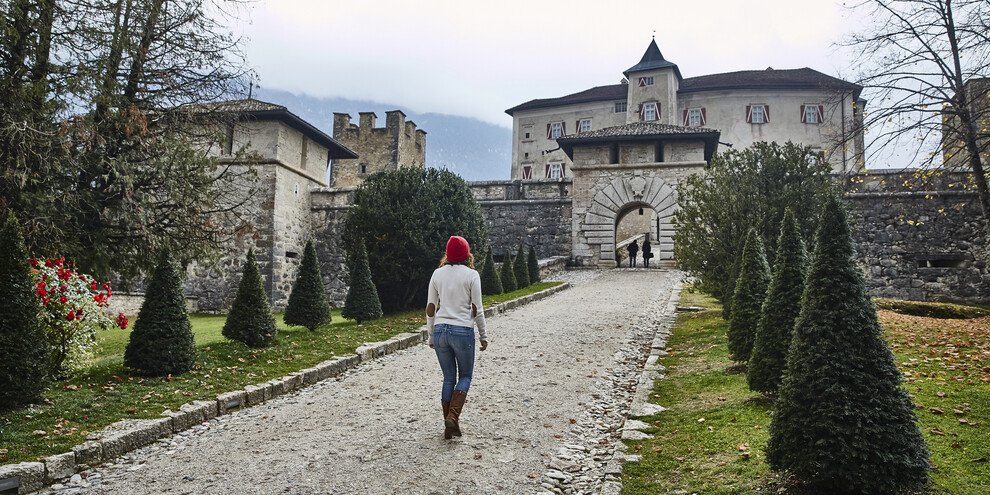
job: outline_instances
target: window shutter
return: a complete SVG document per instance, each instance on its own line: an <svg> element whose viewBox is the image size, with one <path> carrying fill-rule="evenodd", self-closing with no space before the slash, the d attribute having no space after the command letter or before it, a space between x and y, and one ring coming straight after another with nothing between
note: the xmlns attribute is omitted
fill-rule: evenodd
<svg viewBox="0 0 990 495"><path fill-rule="evenodd" d="M824 122L823 113L823 105L818 105L817 108L818 116L818 120L820 124Z"/></svg>
<svg viewBox="0 0 990 495"><path fill-rule="evenodd" d="M565 163L561 163L560 166L561 174L561 178L565 177Z"/></svg>
<svg viewBox="0 0 990 495"><path fill-rule="evenodd" d="M661 105L658 101L656 104L655 102L655 120L659 121L660 119L660 115Z"/></svg>
<svg viewBox="0 0 990 495"><path fill-rule="evenodd" d="M581 131L580 120L577 120L575 124L575 133L580 133Z"/></svg>
<svg viewBox="0 0 990 495"><path fill-rule="evenodd" d="M645 105L641 103L639 106L639 113L640 121L643 121L645 118Z"/></svg>
<svg viewBox="0 0 990 495"><path fill-rule="evenodd" d="M746 107L746 122L748 123L752 123L752 106L748 105ZM549 130L548 133L549 135Z"/></svg>
<svg viewBox="0 0 990 495"><path fill-rule="evenodd" d="M547 139L551 139L551 123L549 123L547 124L547 128L546 135Z"/></svg>
<svg viewBox="0 0 990 495"><path fill-rule="evenodd" d="M532 172L532 168L529 166L524 166L523 169L523 179L531 179Z"/></svg>
<svg viewBox="0 0 990 495"><path fill-rule="evenodd" d="M701 126L705 126L706 124L706 112L705 108L701 108L701 117L700 122Z"/></svg>
<svg viewBox="0 0 990 495"><path fill-rule="evenodd" d="M567 136L566 135L566 126L565 122L562 121L561 124L561 137Z"/></svg>
<svg viewBox="0 0 990 495"><path fill-rule="evenodd" d="M683 126L689 126L689 110L685 109L683 112Z"/></svg>
<svg viewBox="0 0 990 495"><path fill-rule="evenodd" d="M645 85L645 77L641 77L640 76L638 85L641 87L644 87Z"/></svg>
<svg viewBox="0 0 990 495"><path fill-rule="evenodd" d="M548 165L547 163L546 168L545 178L550 178L550 173L551 167L549 163Z"/></svg>
<svg viewBox="0 0 990 495"><path fill-rule="evenodd" d="M800 108L800 112L801 122L803 123L807 123L806 114L806 105L801 105Z"/></svg>
<svg viewBox="0 0 990 495"><path fill-rule="evenodd" d="M763 105L764 111L764 120L765 124L770 122L769 111L769 105Z"/></svg>

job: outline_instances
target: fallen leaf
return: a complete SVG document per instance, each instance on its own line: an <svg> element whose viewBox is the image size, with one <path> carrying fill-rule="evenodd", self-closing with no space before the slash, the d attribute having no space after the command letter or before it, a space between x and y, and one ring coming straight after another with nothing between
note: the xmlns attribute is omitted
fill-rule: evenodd
<svg viewBox="0 0 990 495"><path fill-rule="evenodd" d="M683 457L676 457L675 460L678 461L683 461L686 459Z"/></svg>
<svg viewBox="0 0 990 495"><path fill-rule="evenodd" d="M47 434L48 433L44 430L35 430L31 433L34 435L42 436Z"/></svg>
<svg viewBox="0 0 990 495"><path fill-rule="evenodd" d="M928 430L932 433L936 435L943 436L945 436L945 432L942 431L936 428L931 428L933 429Z"/></svg>
<svg viewBox="0 0 990 495"><path fill-rule="evenodd" d="M955 449L962 448L961 444L958 442L953 442L951 445L951 447Z"/></svg>
<svg viewBox="0 0 990 495"><path fill-rule="evenodd" d="M937 407L932 407L928 410L934 414L944 414L945 410Z"/></svg>
<svg viewBox="0 0 990 495"><path fill-rule="evenodd" d="M706 418L700 418L696 421L700 423L707 421L704 419Z"/></svg>
<svg viewBox="0 0 990 495"><path fill-rule="evenodd" d="M980 458L972 459L971 462L988 462L988 460L986 457L982 457Z"/></svg>
<svg viewBox="0 0 990 495"><path fill-rule="evenodd" d="M725 466L727 463L724 461L718 463L719 466Z"/></svg>
<svg viewBox="0 0 990 495"><path fill-rule="evenodd" d="M740 451L744 451L748 449L749 449L750 446L746 443L742 443L738 445L737 448Z"/></svg>

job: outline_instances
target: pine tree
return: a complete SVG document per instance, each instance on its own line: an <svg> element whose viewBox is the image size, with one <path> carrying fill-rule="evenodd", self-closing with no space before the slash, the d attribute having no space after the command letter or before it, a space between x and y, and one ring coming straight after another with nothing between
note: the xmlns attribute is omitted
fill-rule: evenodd
<svg viewBox="0 0 990 495"><path fill-rule="evenodd" d="M531 283L536 283L540 281L539 266L534 246L530 246L527 259L529 275Z"/></svg>
<svg viewBox="0 0 990 495"><path fill-rule="evenodd" d="M503 293L511 292L517 290L515 275L514 277L513 260L509 252L507 251L503 260L500 273L500 280L502 285Z"/></svg>
<svg viewBox="0 0 990 495"><path fill-rule="evenodd" d="M769 271L760 238L752 228L744 245L742 258L740 264L740 271L732 301L732 313L729 320L728 335L728 348L735 362L745 362L749 360L762 307L770 280Z"/></svg>
<svg viewBox="0 0 990 495"><path fill-rule="evenodd" d="M491 247L487 252L481 274L482 295L494 295L503 293L503 289L495 264L492 253Z"/></svg>
<svg viewBox="0 0 990 495"><path fill-rule="evenodd" d="M276 324L262 280L253 249L249 249L247 255L238 291L222 331L223 336L243 343L252 348L257 348L266 346L274 339L277 333Z"/></svg>
<svg viewBox="0 0 990 495"><path fill-rule="evenodd" d="M777 244L778 248L771 281L762 309L753 348L748 365L747 380L750 390L772 394L778 390L786 364L786 358L794 325L801 308L801 299L804 289L804 276L807 257L801 232L792 211L788 208L783 219L779 238Z"/></svg>
<svg viewBox="0 0 990 495"><path fill-rule="evenodd" d="M530 286L528 263L524 253L524 245L520 242L516 255L513 261L513 273L516 279L516 288L521 289Z"/></svg>
<svg viewBox="0 0 990 495"><path fill-rule="evenodd" d="M359 241L351 258L349 280L349 287L342 314L344 318L356 320L358 324L380 318L383 314L381 305L377 290L373 282L366 248L363 241Z"/></svg>
<svg viewBox="0 0 990 495"><path fill-rule="evenodd" d="M179 273L169 253L166 249L161 255L145 294L145 298L130 336L124 357L124 365L155 377L171 374L179 374L193 369L197 352L191 327L186 308L186 304Z"/></svg>
<svg viewBox="0 0 990 495"><path fill-rule="evenodd" d="M284 324L292 326L303 326L311 331L315 331L319 327L331 322L331 309L324 286L315 248L312 241L308 241L304 250L303 258L295 281L292 288L283 317Z"/></svg>
<svg viewBox="0 0 990 495"><path fill-rule="evenodd" d="M45 391L50 380L49 369L50 346L39 316L42 308L33 286L23 239L14 212L10 210L0 232L0 411L28 403Z"/></svg>
<svg viewBox="0 0 990 495"><path fill-rule="evenodd" d="M928 452L917 423L913 403L905 389L893 354L884 341L874 305L867 294L863 277L854 259L855 250L845 212L837 197L832 197L826 204L815 242L815 249L807 275L801 314L795 327L787 359L787 368L771 423L767 454L772 469L789 472L823 493L909 493L921 489L928 480Z"/></svg>

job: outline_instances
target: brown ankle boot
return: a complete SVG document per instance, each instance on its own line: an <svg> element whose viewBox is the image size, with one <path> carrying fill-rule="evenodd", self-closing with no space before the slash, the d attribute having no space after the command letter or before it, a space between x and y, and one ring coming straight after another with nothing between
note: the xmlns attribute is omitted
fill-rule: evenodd
<svg viewBox="0 0 990 495"><path fill-rule="evenodd" d="M466 398L466 392L454 389L451 401L449 405L449 410L445 420L446 427L450 429L453 436L461 437L461 432L459 428L459 417Z"/></svg>
<svg viewBox="0 0 990 495"><path fill-rule="evenodd" d="M441 401L443 417L446 424L446 418L449 413L449 408L450 402ZM452 432L451 428L447 427L445 423L444 436L445 439L452 439Z"/></svg>

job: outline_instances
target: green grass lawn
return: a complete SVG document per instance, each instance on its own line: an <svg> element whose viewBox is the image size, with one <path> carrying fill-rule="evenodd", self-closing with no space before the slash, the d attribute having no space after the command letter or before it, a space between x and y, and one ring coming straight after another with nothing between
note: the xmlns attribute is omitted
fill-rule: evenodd
<svg viewBox="0 0 990 495"><path fill-rule="evenodd" d="M668 342L669 355L660 359L668 378L656 381L652 400L669 410L642 419L654 427L646 431L654 435L653 439L626 442L630 452L642 455L643 461L624 464L622 494L691 493L707 494L774 493L781 484L781 478L770 470L764 455L773 403L748 390L744 374L738 373L727 356L726 323L721 317L721 310L715 302L697 294L683 293L680 305L710 308L702 312L680 314ZM936 493L985 494L985 486L990 477L990 429L990 405L986 402L990 388L990 319L946 320L901 315L881 311L881 319L899 364L908 376L906 386L919 406L916 410L936 468L932 473Z"/></svg>
<svg viewBox="0 0 990 495"><path fill-rule="evenodd" d="M282 322L281 315L275 315L280 333L268 348L251 349L238 342L227 340L221 334L226 315L191 315L198 353L195 369L182 375L159 378L142 377L123 366L123 353L129 338L130 330L110 330L99 334L100 349L95 363L72 378L54 383L44 395L44 402L34 407L0 413L0 464L36 460L42 457L69 451L72 446L83 443L88 435L122 419L133 418L156 418L167 409L174 409L193 400L212 400L217 394L264 382L309 367L334 356L353 353L361 343L383 341L399 333L416 331L425 324L425 308L392 315L358 325L355 321L343 319L339 310L333 311L333 322L313 333L302 327L287 327ZM484 300L486 306L498 301L512 299L559 284L536 284L521 290Z"/></svg>

